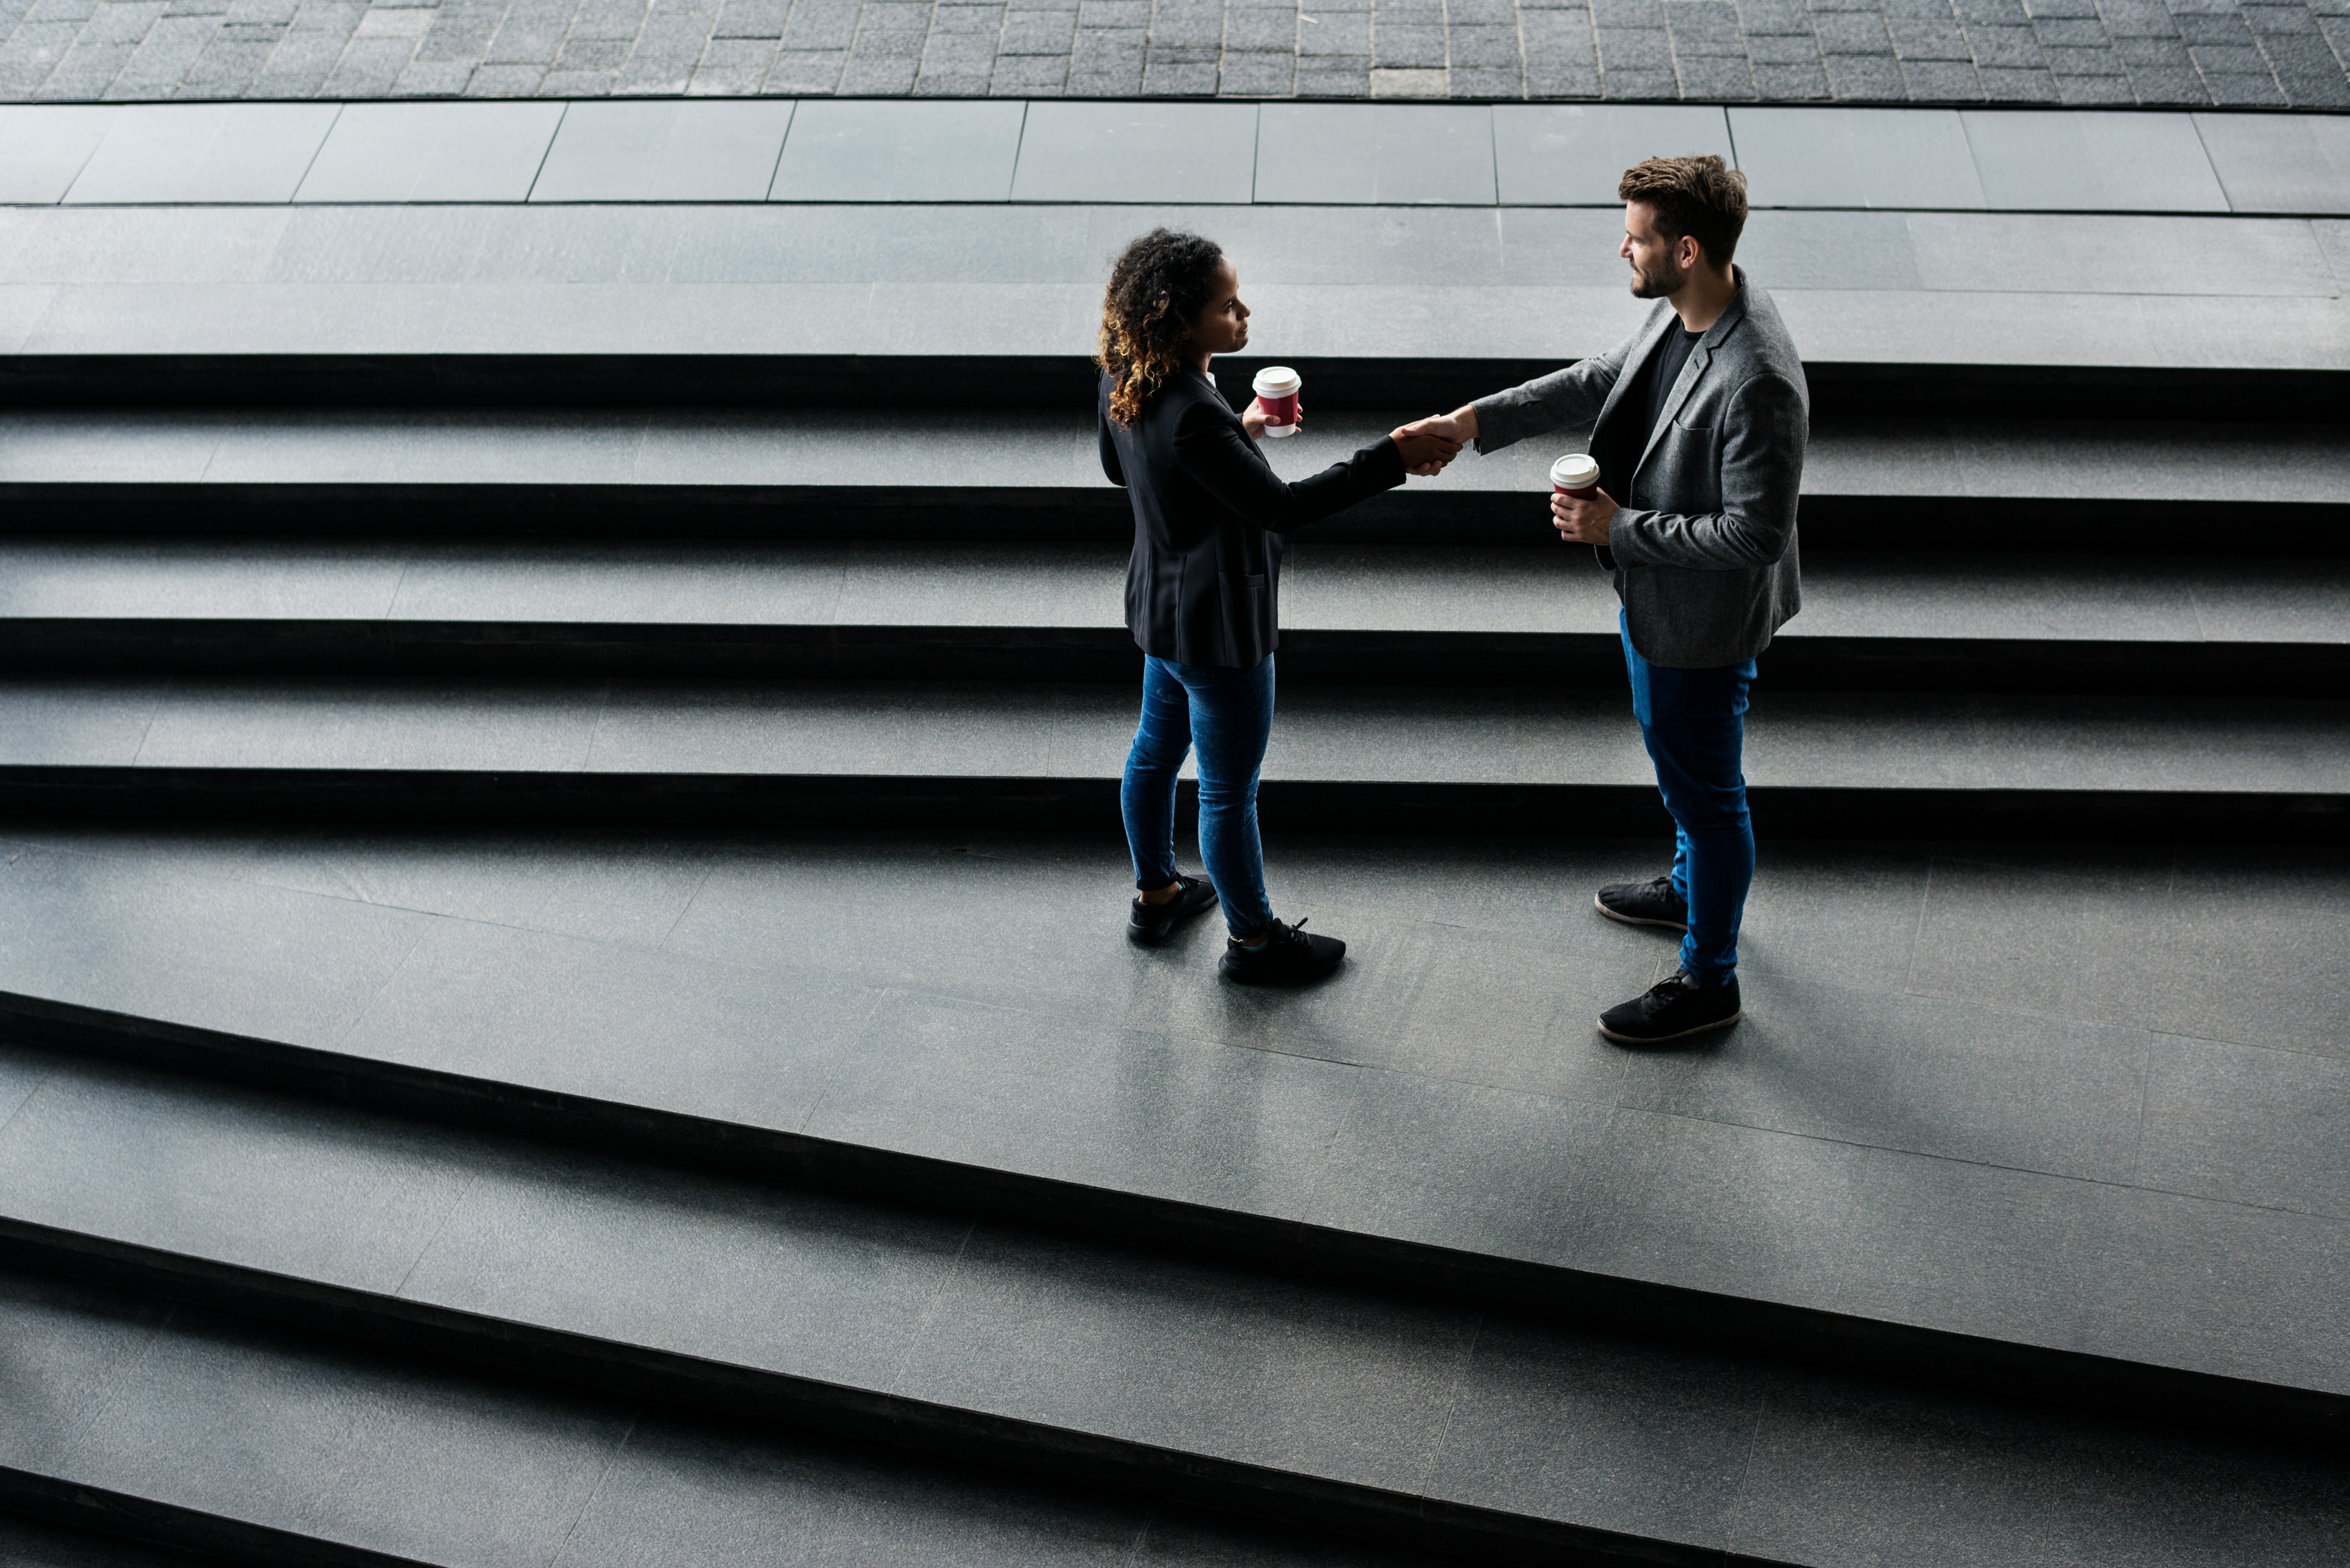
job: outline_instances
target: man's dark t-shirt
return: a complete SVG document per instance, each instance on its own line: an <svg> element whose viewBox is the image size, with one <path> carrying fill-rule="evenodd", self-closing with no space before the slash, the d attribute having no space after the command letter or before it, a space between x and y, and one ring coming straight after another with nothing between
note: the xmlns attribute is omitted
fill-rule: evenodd
<svg viewBox="0 0 2350 1568"><path fill-rule="evenodd" d="M1694 347L1705 334L1680 329L1676 323L1636 372L1632 386L1627 388L1603 444L1607 450L1595 452L1602 466L1602 488L1621 505L1631 505L1630 486L1633 474L1662 415L1667 401Z"/></svg>

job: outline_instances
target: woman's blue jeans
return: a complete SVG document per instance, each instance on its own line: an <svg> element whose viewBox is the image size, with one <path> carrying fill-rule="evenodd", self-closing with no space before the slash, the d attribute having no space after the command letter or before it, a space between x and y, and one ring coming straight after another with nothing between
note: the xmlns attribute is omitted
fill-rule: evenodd
<svg viewBox="0 0 2350 1568"><path fill-rule="evenodd" d="M1690 909L1690 926L1681 946L1680 966L1705 985L1720 984L1735 976L1738 937L1756 857L1742 767L1742 723L1756 670L1754 660L1702 670L1651 666L1634 648L1620 610L1619 624L1635 710L1664 801L1677 826L1672 886Z"/></svg>
<svg viewBox="0 0 2350 1568"><path fill-rule="evenodd" d="M1228 926L1236 936L1260 933L1273 919L1264 885L1256 801L1260 770L1268 742L1274 704L1274 659L1270 654L1251 669L1187 665L1151 657L1145 659L1141 714L1122 781L1121 806L1139 889L1162 888L1178 877L1172 831L1178 775L1188 751L1198 748L1199 805L1198 836L1207 875L1218 893Z"/></svg>

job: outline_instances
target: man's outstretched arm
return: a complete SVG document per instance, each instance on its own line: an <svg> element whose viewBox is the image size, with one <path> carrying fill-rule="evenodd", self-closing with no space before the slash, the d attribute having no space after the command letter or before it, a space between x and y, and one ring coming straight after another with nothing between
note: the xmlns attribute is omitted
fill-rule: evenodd
<svg viewBox="0 0 2350 1568"><path fill-rule="evenodd" d="M1595 423L1637 340L1638 334L1612 350L1465 405L1446 415L1433 416L1405 428L1442 436L1465 445L1473 441L1480 453L1491 453L1524 438L1561 428L1586 428ZM1437 472L1431 468L1413 472Z"/></svg>

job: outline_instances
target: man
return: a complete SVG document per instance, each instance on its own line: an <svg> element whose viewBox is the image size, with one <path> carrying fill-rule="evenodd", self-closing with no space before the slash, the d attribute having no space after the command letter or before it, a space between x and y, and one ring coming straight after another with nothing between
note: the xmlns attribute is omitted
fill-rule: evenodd
<svg viewBox="0 0 2350 1568"><path fill-rule="evenodd" d="M1594 903L1610 919L1682 931L1679 972L1599 1018L1600 1032L1622 1044L1655 1044L1730 1026L1740 1018L1735 944L1755 859L1742 768L1742 722L1757 657L1800 605L1795 518L1809 413L1801 360L1772 302L1731 261L1746 214L1744 178L1715 156L1649 159L1627 172L1620 184L1633 296L1661 302L1630 340L1610 351L1420 424L1487 452L1552 430L1590 427L1601 487L1590 500L1554 493L1554 521L1564 540L1592 545L1613 573L1634 710L1678 835L1672 872L1648 882L1602 887Z"/></svg>

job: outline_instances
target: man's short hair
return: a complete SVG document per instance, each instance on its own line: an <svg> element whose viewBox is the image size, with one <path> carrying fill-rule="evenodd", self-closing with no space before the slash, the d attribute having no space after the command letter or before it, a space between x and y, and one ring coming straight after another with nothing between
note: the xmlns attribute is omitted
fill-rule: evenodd
<svg viewBox="0 0 2350 1568"><path fill-rule="evenodd" d="M1658 229L1672 241L1693 236L1710 263L1721 267L1730 265L1747 214L1746 177L1714 154L1647 159L1624 173L1617 193L1622 201L1645 202L1653 210Z"/></svg>

